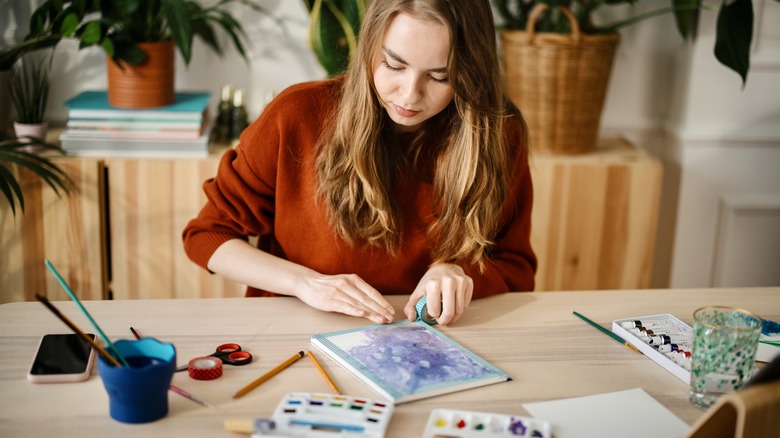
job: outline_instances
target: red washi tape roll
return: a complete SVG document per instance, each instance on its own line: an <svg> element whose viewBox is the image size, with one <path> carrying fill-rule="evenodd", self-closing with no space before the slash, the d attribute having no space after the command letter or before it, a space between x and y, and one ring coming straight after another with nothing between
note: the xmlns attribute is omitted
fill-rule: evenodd
<svg viewBox="0 0 780 438"><path fill-rule="evenodd" d="M188 368L189 376L194 379L201 380L212 380L221 376L223 372L223 368L221 359L208 356L210 357L198 357L189 361Z"/></svg>

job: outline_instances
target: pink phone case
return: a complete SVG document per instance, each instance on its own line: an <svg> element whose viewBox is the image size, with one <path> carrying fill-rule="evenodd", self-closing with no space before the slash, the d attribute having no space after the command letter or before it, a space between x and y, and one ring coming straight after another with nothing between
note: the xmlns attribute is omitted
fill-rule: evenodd
<svg viewBox="0 0 780 438"><path fill-rule="evenodd" d="M36 349L36 353L28 369L27 380L33 383L59 383L76 382L86 380L90 375L93 368L96 354L95 350L91 347L86 366L82 372L66 374L33 374L32 371L33 365L40 352L44 340L44 336L42 336ZM74 334L73 336L79 336Z"/></svg>

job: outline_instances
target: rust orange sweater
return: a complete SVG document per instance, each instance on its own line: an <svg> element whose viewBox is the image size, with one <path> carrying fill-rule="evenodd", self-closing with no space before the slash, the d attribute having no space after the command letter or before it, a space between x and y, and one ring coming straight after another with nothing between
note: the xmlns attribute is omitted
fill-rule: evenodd
<svg viewBox="0 0 780 438"><path fill-rule="evenodd" d="M384 294L410 294L432 262L430 254L431 243L425 233L429 224L432 201L432 184L411 177L401 185L396 196L403 216L402 247L396 256L390 256L381 249L352 246L341 240L332 230L322 202L315 203L316 175L316 145L324 124L333 113L343 81L337 79L295 85L282 92L243 133L235 150L228 150L221 159L217 175L203 184L208 201L197 217L189 222L183 233L185 251L194 262L205 268L213 252L229 239L260 236L260 247L270 253L325 274L355 273ZM512 196L502 210L504 221L491 257L481 274L477 266L460 263L474 281L474 298L503 292L533 290L536 259L529 242L532 188L521 121L513 117L506 125L506 135L516 147L512 165ZM249 287L246 296L274 295Z"/></svg>

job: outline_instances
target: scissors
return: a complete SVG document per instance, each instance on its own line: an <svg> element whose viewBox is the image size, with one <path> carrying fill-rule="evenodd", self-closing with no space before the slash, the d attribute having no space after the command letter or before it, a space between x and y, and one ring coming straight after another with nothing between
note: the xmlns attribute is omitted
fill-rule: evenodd
<svg viewBox="0 0 780 438"><path fill-rule="evenodd" d="M240 345L233 343L226 343L218 346L215 352L208 356L220 358L224 364L239 366L246 365L252 361L252 356L249 352L243 351ZM183 371L188 369L189 363L176 368L176 372Z"/></svg>

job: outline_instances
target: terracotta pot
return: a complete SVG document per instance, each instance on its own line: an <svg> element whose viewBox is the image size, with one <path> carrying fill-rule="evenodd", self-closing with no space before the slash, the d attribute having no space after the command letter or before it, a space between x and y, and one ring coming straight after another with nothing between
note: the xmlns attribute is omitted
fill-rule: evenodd
<svg viewBox="0 0 780 438"><path fill-rule="evenodd" d="M109 103L113 106L125 108L149 108L169 105L174 103L174 46L172 41L154 43L139 43L138 47L147 52L147 58L141 65L130 65L122 62L124 70L109 57L107 57L108 87L108 95Z"/></svg>

